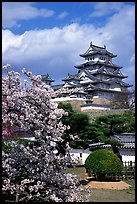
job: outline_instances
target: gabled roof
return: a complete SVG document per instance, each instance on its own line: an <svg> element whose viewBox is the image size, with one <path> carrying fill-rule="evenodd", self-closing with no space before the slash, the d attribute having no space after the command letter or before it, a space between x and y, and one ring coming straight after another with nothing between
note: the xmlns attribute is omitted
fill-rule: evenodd
<svg viewBox="0 0 137 204"><path fill-rule="evenodd" d="M64 79L61 80L64 81L68 81L75 80L80 81L80 80L77 75L70 75L68 72L68 76Z"/></svg>
<svg viewBox="0 0 137 204"><path fill-rule="evenodd" d="M102 66L98 69L94 69L96 70L92 69L92 70L88 69L84 69L84 71L88 71L91 76L92 73L93 76L99 74L107 75L112 76L123 78L127 78L129 76L124 76L121 72L119 68L117 68L117 69L113 71L113 74L112 72L108 72L107 68L106 70L106 65L105 64L101 65L103 64L99 64Z"/></svg>
<svg viewBox="0 0 137 204"><path fill-rule="evenodd" d="M107 61L101 62L103 61L93 61L85 62L79 65L75 65L74 67L80 69L84 69L89 67L93 65L93 66L98 64L99 65L105 65L109 67L116 68L120 68L118 69L122 68L122 66L118 66L118 65L112 63L112 62L105 60Z"/></svg>
<svg viewBox="0 0 137 204"><path fill-rule="evenodd" d="M85 57L90 56L97 54L107 55L112 58L118 56L113 54L114 53L109 52L106 50L106 46L102 47L97 46L92 44L92 43L91 41L90 46L86 52L84 54L80 54L81 57Z"/></svg>
<svg viewBox="0 0 137 204"><path fill-rule="evenodd" d="M90 73L89 70L85 70L83 71L86 75L86 77L94 81L98 81L98 78L97 78ZM79 72L79 78L80 76L81 72L80 74ZM84 81L84 80L83 79L83 81Z"/></svg>
<svg viewBox="0 0 137 204"><path fill-rule="evenodd" d="M45 75L41 75L42 79L42 81L47 81L54 82L54 81L50 76L49 78L49 74L43 74Z"/></svg>
<svg viewBox="0 0 137 204"><path fill-rule="evenodd" d="M71 88L69 87L73 88L80 87L80 84L72 84L69 82L67 82L67 86L65 83L64 85L66 87Z"/></svg>
<svg viewBox="0 0 137 204"><path fill-rule="evenodd" d="M106 65L101 66L97 71L97 72L102 73L107 73L108 74L109 73L105 66Z"/></svg>
<svg viewBox="0 0 137 204"><path fill-rule="evenodd" d="M93 80L97 80L98 82L98 78L97 78L91 74L90 73L88 70L86 70L84 71L87 76L88 77Z"/></svg>
<svg viewBox="0 0 137 204"><path fill-rule="evenodd" d="M93 70L92 69L92 74L95 75L99 74L113 76L122 78L126 78L129 76L124 76L120 71L119 69L115 69L117 70L113 72L114 73L107 71L109 70L107 70L105 65L102 65L99 69Z"/></svg>
<svg viewBox="0 0 137 204"><path fill-rule="evenodd" d="M97 88L92 84L90 83L85 89L85 91L94 90Z"/></svg>

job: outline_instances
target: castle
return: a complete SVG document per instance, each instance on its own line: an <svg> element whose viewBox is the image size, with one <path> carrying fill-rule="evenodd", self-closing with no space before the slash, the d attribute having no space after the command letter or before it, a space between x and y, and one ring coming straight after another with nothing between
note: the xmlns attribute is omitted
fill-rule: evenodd
<svg viewBox="0 0 137 204"><path fill-rule="evenodd" d="M74 75L69 74L63 80L64 84L52 86L51 84L54 80L51 79L48 74L46 75L42 75L42 80L49 85L51 85L54 90L58 89L62 87L70 89L75 88L82 88L72 94L66 94L60 95L53 101L65 101L73 103L75 101L79 101L78 105L81 111L96 110L107 110L114 109L122 107L127 108L125 104L128 99L130 92L128 88L132 86L122 81L126 78L129 76L124 76L121 71L122 67L117 65L112 62L112 58L116 57L118 56L106 50L106 46L102 47L95 45L93 45L91 41L89 47L86 52L80 55L80 57L84 58L84 62L80 65L76 65L77 73Z"/></svg>

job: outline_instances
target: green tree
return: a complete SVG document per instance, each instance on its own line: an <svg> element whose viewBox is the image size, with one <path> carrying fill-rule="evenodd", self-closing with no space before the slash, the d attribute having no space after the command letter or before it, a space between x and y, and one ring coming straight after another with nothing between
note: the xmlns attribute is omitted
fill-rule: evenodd
<svg viewBox="0 0 137 204"><path fill-rule="evenodd" d="M96 117L95 121L92 124L93 127L96 127L96 140L97 140L106 144L111 144L113 152L118 156L120 157L118 146L121 146L122 144L113 138L114 134L118 133L129 132L134 132L135 130L135 114L134 112L130 110L122 114L118 114L108 115Z"/></svg>
<svg viewBox="0 0 137 204"><path fill-rule="evenodd" d="M74 112L70 103L62 103L60 102L58 106L58 108L61 108L67 112L68 112L68 116L63 116L61 119L62 123L65 125L69 125L70 127L70 129L65 131L65 132L64 136L66 140L71 141L69 135L78 135L80 140L84 140L84 141L77 141L77 144L80 142L80 146L85 146L87 138L86 133L88 128L90 124L89 120L89 116L87 114L78 112ZM75 141L69 143L74 146L74 145L77 146Z"/></svg>

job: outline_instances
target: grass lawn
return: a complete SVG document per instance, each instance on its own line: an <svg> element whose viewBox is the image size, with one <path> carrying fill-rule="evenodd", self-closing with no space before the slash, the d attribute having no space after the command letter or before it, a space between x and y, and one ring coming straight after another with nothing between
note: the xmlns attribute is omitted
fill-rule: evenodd
<svg viewBox="0 0 137 204"><path fill-rule="evenodd" d="M94 191L91 194L91 202L135 202L135 180L126 180L123 182L125 182L131 185L130 189L123 190L119 190L103 189L91 189ZM77 175L79 179L84 179L86 176L85 168L83 167L77 167L75 168L68 168L67 171L69 173L75 174Z"/></svg>

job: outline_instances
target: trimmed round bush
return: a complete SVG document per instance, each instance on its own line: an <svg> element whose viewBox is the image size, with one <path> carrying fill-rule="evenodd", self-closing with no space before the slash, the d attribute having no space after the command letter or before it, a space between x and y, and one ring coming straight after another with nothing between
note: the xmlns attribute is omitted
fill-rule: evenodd
<svg viewBox="0 0 137 204"><path fill-rule="evenodd" d="M114 154L114 153L109 150L103 149L98 149L100 150L96 150L89 155L86 159L85 163L85 167L87 171L89 174L89 176L91 171L95 177L99 180L105 180L109 178L110 179L114 178L116 175L120 175L122 172L123 166L121 161L118 157L118 156Z"/></svg>

